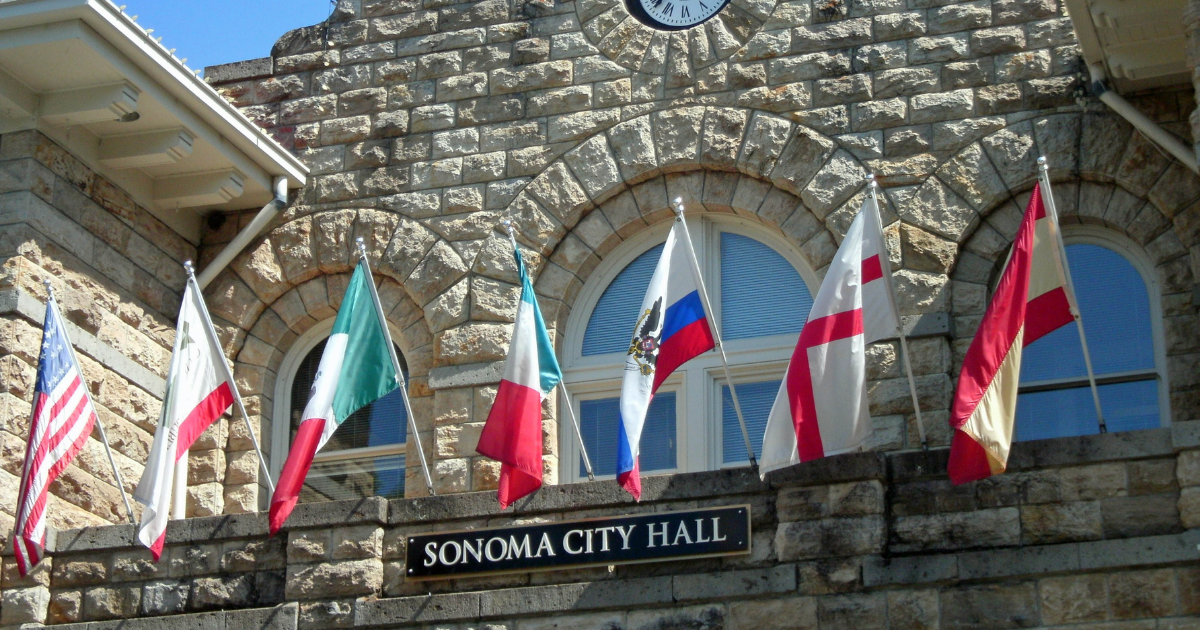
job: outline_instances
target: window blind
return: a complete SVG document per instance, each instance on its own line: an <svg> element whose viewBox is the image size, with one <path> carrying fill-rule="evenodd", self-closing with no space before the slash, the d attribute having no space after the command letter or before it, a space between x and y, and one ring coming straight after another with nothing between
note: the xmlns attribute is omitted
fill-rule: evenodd
<svg viewBox="0 0 1200 630"><path fill-rule="evenodd" d="M313 463L307 476L301 495L301 502L353 499L370 496L382 496L386 498L403 498L406 472L405 455L397 455Z"/></svg>
<svg viewBox="0 0 1200 630"><path fill-rule="evenodd" d="M596 475L614 475L616 471L616 457L620 411L619 397L580 401L580 415L581 433ZM648 410L640 444L640 471L645 472L677 468L676 397L675 392L659 392L653 399ZM586 477L586 469L580 456L578 466L580 477Z"/></svg>
<svg viewBox="0 0 1200 630"><path fill-rule="evenodd" d="M407 416L401 391L397 389L382 398L356 412L344 421L322 450L328 451L394 444L403 444L406 440ZM312 349L301 363L293 380L291 402L291 430L293 438L302 417L326 342L324 339ZM401 370L407 382L408 374L405 360L397 347L397 355L401 364Z"/></svg>
<svg viewBox="0 0 1200 630"><path fill-rule="evenodd" d="M1019 396L1016 417L1016 441L1094 434L1098 433L1098 423L1089 386L1024 394ZM1108 430L1114 432L1160 427L1157 379L1099 386L1098 390Z"/></svg>
<svg viewBox="0 0 1200 630"><path fill-rule="evenodd" d="M757 459L761 455L763 438L768 418L781 384L779 380L748 383L735 383L751 444ZM722 462L726 464L748 462L744 440L733 403L729 386L725 384L722 388Z"/></svg>
<svg viewBox="0 0 1200 630"><path fill-rule="evenodd" d="M1075 244L1065 247L1086 332L1094 370L1097 375L1134 370L1155 369L1155 362L1148 292L1142 277L1130 262L1121 255L1103 246L1088 244ZM1047 335L1024 350L1022 359L1021 382L1086 376L1086 368L1076 327L1072 323Z"/></svg>
<svg viewBox="0 0 1200 630"><path fill-rule="evenodd" d="M803 280L793 266L772 248L754 239L736 233L724 232L720 235L722 337L726 339L739 339L788 333L799 333L805 322L812 305L812 298Z"/></svg>
<svg viewBox="0 0 1200 630"><path fill-rule="evenodd" d="M622 270L605 290L590 316L583 340L582 355L589 356L628 351L639 309L644 298L649 282L663 250L663 245L659 244L639 256Z"/></svg>

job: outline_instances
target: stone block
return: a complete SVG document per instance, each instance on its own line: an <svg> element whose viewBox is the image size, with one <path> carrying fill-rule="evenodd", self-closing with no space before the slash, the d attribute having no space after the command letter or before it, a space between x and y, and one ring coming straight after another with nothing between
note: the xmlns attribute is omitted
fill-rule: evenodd
<svg viewBox="0 0 1200 630"><path fill-rule="evenodd" d="M781 523L776 532L775 545L780 561L828 557L864 555L877 552L883 544L885 523L880 516L869 516L858 518L831 518L818 520Z"/></svg>
<svg viewBox="0 0 1200 630"><path fill-rule="evenodd" d="M255 599L255 581L253 575L244 574L235 576L203 577L193 580L189 600L189 606L194 610L222 610L228 608L239 608L249 606Z"/></svg>
<svg viewBox="0 0 1200 630"><path fill-rule="evenodd" d="M1135 497L1114 497L1100 501L1105 538L1118 538L1138 536L1149 536L1174 533L1183 530L1178 509L1178 493L1164 493L1155 495L1146 495Z"/></svg>
<svg viewBox="0 0 1200 630"><path fill-rule="evenodd" d="M942 614L941 628L948 630L1015 628L1033 627L1039 624L1038 603L1036 589L1033 583L1019 583L947 589L941 592L940 607Z"/></svg>
<svg viewBox="0 0 1200 630"><path fill-rule="evenodd" d="M937 630L939 626L938 595L937 591L933 589L913 591L888 591L887 596L888 628L892 630Z"/></svg>
<svg viewBox="0 0 1200 630"><path fill-rule="evenodd" d="M881 593L871 594L831 596L819 598L817 615L820 628L835 630L857 630L863 628L881 628L887 626L887 596Z"/></svg>
<svg viewBox="0 0 1200 630"><path fill-rule="evenodd" d="M777 599L738 601L730 602L728 606L727 627L731 630L788 630L799 627L812 628L817 626L817 607L815 598L795 596Z"/></svg>
<svg viewBox="0 0 1200 630"><path fill-rule="evenodd" d="M676 575L672 578L674 601L738 598L790 592L796 589L796 569L788 564L767 569L759 569L740 571L727 571L705 574Z"/></svg>
<svg viewBox="0 0 1200 630"><path fill-rule="evenodd" d="M47 618L47 610L51 598L49 589L43 585L33 587L6 589L0 594L0 625L9 626L15 626L19 624L32 623L40 624L45 622Z"/></svg>
<svg viewBox="0 0 1200 630"><path fill-rule="evenodd" d="M134 617L138 614L140 607L142 590L140 586L132 586L106 587L92 587L83 591L83 618L90 620L125 619ZM3 608L7 611L7 605Z"/></svg>
<svg viewBox="0 0 1200 630"><path fill-rule="evenodd" d="M61 624L77 622L81 620L82 614L82 592L77 590L65 591L55 591L51 596L46 619L49 624Z"/></svg>
<svg viewBox="0 0 1200 630"><path fill-rule="evenodd" d="M176 580L147 581L142 587L140 614L147 616L170 615L183 613L187 604L190 587L188 582Z"/></svg>
<svg viewBox="0 0 1200 630"><path fill-rule="evenodd" d="M1099 621L1105 620L1108 614L1106 580L1104 575L1083 575L1041 579L1038 584L1041 607L1042 622L1049 625Z"/></svg>
<svg viewBox="0 0 1200 630"><path fill-rule="evenodd" d="M958 565L956 556L952 555L927 555L886 558L878 556L870 556L863 561L863 584L868 587L896 584L914 584L952 580L958 577Z"/></svg>
<svg viewBox="0 0 1200 630"><path fill-rule="evenodd" d="M378 595L381 591L383 575L382 561L376 557L371 559L354 560L303 565L289 565L287 570L286 597L290 600L301 600Z"/></svg>
<svg viewBox="0 0 1200 630"><path fill-rule="evenodd" d="M1134 619L1171 616L1176 614L1177 598L1175 574L1171 568L1144 571L1116 573L1108 575L1109 602L1111 616L1116 619Z"/></svg>
<svg viewBox="0 0 1200 630"><path fill-rule="evenodd" d="M100 584L108 581L110 576L109 565L112 559L107 555L87 555L85 556L68 556L53 563L51 582L56 589Z"/></svg>
<svg viewBox="0 0 1200 630"><path fill-rule="evenodd" d="M1100 539L1103 535L1100 501L1080 502L1021 506L1022 539L1028 543L1041 544Z"/></svg>
<svg viewBox="0 0 1200 630"><path fill-rule="evenodd" d="M655 630L661 628L693 628L697 630L720 630L726 627L726 610L724 605L716 604L687 608L665 609L646 611L635 611L628 614L627 621L627 627L631 630Z"/></svg>

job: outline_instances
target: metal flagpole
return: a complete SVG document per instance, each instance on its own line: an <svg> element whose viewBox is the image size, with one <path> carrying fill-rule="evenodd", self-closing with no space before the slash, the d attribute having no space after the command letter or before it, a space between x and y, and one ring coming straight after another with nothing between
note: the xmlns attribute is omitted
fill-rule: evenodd
<svg viewBox="0 0 1200 630"><path fill-rule="evenodd" d="M747 450L751 467L757 469L758 466L747 428L731 374L729 368L727 359L717 325L714 319L715 315L707 294L698 262L684 217L684 209L681 196L674 199L676 218L683 230L693 272L699 287L700 293L708 319L709 325L715 339L715 345L720 353L727 382L730 388L732 400Z"/></svg>
<svg viewBox="0 0 1200 630"><path fill-rule="evenodd" d="M113 454L100 418L100 414L93 409L96 416L95 424L99 431L106 453L114 474L116 485L120 491L130 522L136 526L137 523L135 519L123 485L123 481L116 464ZM71 353L72 360L82 382L84 381L84 374L67 331L57 304L51 284L48 279L42 279L48 294L49 300L53 305L55 313L61 323L63 322L62 330L66 343Z"/></svg>
<svg viewBox="0 0 1200 630"><path fill-rule="evenodd" d="M574 413L568 390L561 380L558 384L562 391L563 395L566 400L566 408L576 434L587 473L590 481L595 481L593 469L583 440L579 423ZM501 223L506 229L511 243L515 251L519 251L518 244L515 239L513 226L511 220L506 218Z"/></svg>
<svg viewBox="0 0 1200 630"><path fill-rule="evenodd" d="M419 435L407 390L407 384L402 372L388 325L374 281L366 251L363 237L357 237L356 242L361 260L367 272L368 285L370 289L377 316L383 329L387 342L389 354L401 392L412 435L415 441L424 476L430 496L436 496L428 466Z"/></svg>
<svg viewBox="0 0 1200 630"><path fill-rule="evenodd" d="M1067 258L1048 172L1049 167L1045 156L1040 156L1037 161L1044 205L1051 218L1059 255L1056 262L1065 282L1070 310L1076 324L1098 421L1099 433L1107 433L1107 427L1102 411L1101 404L1081 314L1077 303L1076 296Z"/></svg>
<svg viewBox="0 0 1200 630"><path fill-rule="evenodd" d="M886 248L879 253L881 266L884 270L885 280L892 309L897 318L897 331L901 345L901 350L909 384L911 397L914 407L919 437L923 451L928 449L928 444L924 428L913 371L911 365L906 338L896 305L896 300L890 274L890 263L887 259L888 255L885 243L881 241L881 247ZM875 215L880 235L883 235L881 212L877 195L878 185L874 174L868 175L870 193L876 209Z"/></svg>
<svg viewBox="0 0 1200 630"><path fill-rule="evenodd" d="M233 393L238 410L245 422L260 463L260 467L266 479L269 490L274 493L275 487L248 414L245 409L242 397L235 381L234 376L222 352L218 362L225 375ZM206 332L211 340L219 346L218 337L204 301L203 295L194 275L194 270L190 260L184 263L188 276L188 280L199 299Z"/></svg>

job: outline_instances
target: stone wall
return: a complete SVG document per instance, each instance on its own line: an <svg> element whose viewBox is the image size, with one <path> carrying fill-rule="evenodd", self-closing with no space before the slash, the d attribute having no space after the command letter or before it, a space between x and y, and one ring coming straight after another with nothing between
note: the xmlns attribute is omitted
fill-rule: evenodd
<svg viewBox="0 0 1200 630"><path fill-rule="evenodd" d="M1200 329L1192 296L1200 263L1200 179L1165 156L1084 92L1072 26L1058 0L736 1L703 27L672 34L652 32L629 17L619 0L526 1L342 0L326 23L284 34L267 58L208 69L207 80L308 163L315 173L298 200L209 290L245 385L267 431L280 362L296 337L330 313L338 292L321 284L349 271L353 236L368 236L375 270L387 279L393 312L421 405L415 414L440 493L494 488L497 470L473 451L506 351L518 288L500 219L514 218L551 332L560 336L583 283L620 242L668 216L667 199L684 196L690 212L734 213L780 233L820 274L860 204L868 171L879 174L901 312L917 338L912 345L923 411L935 445L948 443L945 423L958 364L986 303L987 283L1001 261L1035 177L1035 157L1048 154L1065 222L1098 223L1131 240L1156 265L1163 300L1173 419L1192 420L1200 403ZM906 449L916 445L913 413L892 343L870 349L871 411L877 430L874 449ZM1190 141L1191 89L1181 88L1130 97L1143 112ZM557 413L546 409L547 480L557 480ZM426 494L410 449L407 493ZM206 251L230 235L224 228L206 240Z"/></svg>
<svg viewBox="0 0 1200 630"><path fill-rule="evenodd" d="M640 505L610 482L549 487L502 514L490 492L386 501L379 498L299 505L281 534L268 538L266 514L227 515L170 522L162 562L153 565L148 550L134 543L131 524L57 532L48 558L32 576L18 579L12 557L4 557L0 625L45 621L65 629L273 627L309 630L387 627L534 629L745 629L822 628L965 629L1038 627L1195 629L1200 622L1200 423L1191 421L1165 429L1016 444L1007 475L953 488L945 476L946 451L848 454L773 473L764 484L748 469L647 478ZM751 505L753 553L735 557L421 582L404 579L406 537L416 533L738 504Z"/></svg>
<svg viewBox="0 0 1200 630"><path fill-rule="evenodd" d="M43 135L30 131L0 135L0 442L0 533L9 541L27 441L47 293L42 281L50 279L83 370L83 377L105 429L127 491L131 492L141 475L157 422L174 335L174 324L185 279L182 261L195 258L197 248L132 201L131 197ZM126 521L127 515L96 429L75 460L50 487L48 517L50 526L59 529ZM197 442L200 449L216 448L222 437L214 429Z"/></svg>

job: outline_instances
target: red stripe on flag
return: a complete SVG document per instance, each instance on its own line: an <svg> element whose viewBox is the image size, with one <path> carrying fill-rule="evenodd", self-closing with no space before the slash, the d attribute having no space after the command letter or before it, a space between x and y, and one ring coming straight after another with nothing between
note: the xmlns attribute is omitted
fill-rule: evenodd
<svg viewBox="0 0 1200 630"><path fill-rule="evenodd" d="M864 285L875 280L882 278L882 267L879 255L874 255L862 261L862 276L861 283Z"/></svg>
<svg viewBox="0 0 1200 630"><path fill-rule="evenodd" d="M320 418L311 418L303 421L299 426L291 448L279 477L269 510L269 533L273 535L277 533L289 516L297 501L305 479L310 468L327 420Z"/></svg>
<svg viewBox="0 0 1200 630"><path fill-rule="evenodd" d="M802 331L787 374L789 402L797 438L798 453L802 463L825 456L818 421L808 350L816 346L827 344L833 341L863 334L862 312L860 308L823 317L807 322Z"/></svg>
<svg viewBox="0 0 1200 630"><path fill-rule="evenodd" d="M952 483L956 485L983 479L992 475L991 467L987 453L972 437L960 430L954 430L948 465L948 472Z"/></svg>
<svg viewBox="0 0 1200 630"><path fill-rule="evenodd" d="M502 509L519 499L533 492L542 486L543 437L542 430L541 395L539 391L506 380L502 380L476 449L482 455L498 461L502 464L498 490L498 497Z"/></svg>
<svg viewBox="0 0 1200 630"><path fill-rule="evenodd" d="M715 347L714 340L707 318L701 318L685 326L663 341L658 353L651 393L656 392L661 383L676 369L687 361Z"/></svg>
<svg viewBox="0 0 1200 630"><path fill-rule="evenodd" d="M1027 347L1042 337L1075 320L1070 311L1070 307L1063 286L1055 289L1028 301L1026 308L1025 330L1023 344Z"/></svg>
<svg viewBox="0 0 1200 630"><path fill-rule="evenodd" d="M231 406L233 402L231 390L227 381L223 381L220 385L206 396L189 414L179 426L175 457L176 462L185 453L199 436L203 432Z"/></svg>

